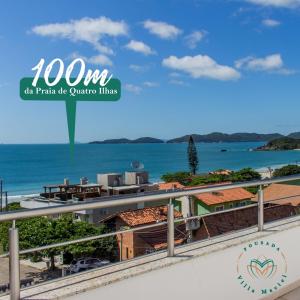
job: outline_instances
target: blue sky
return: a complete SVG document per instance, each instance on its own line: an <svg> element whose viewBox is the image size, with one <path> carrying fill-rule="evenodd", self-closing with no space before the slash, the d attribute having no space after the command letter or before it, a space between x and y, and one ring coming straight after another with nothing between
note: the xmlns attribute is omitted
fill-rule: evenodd
<svg viewBox="0 0 300 300"><path fill-rule="evenodd" d="M22 102L19 97L19 81L22 77L34 75L31 69L43 57L48 62L58 56L68 64L72 57L84 57L91 68L107 69L122 82L122 99L115 103L94 102L78 104L77 117L76 139L82 142L109 138L151 136L166 139L192 133L208 133L213 131L234 132L287 133L300 130L300 99L299 95L300 69L299 55L300 51L300 0L236 0L220 1L216 0L116 1L71 1L37 1L3 1L0 13L0 67L0 143L35 143L68 142L68 137L64 103L42 102Z"/></svg>

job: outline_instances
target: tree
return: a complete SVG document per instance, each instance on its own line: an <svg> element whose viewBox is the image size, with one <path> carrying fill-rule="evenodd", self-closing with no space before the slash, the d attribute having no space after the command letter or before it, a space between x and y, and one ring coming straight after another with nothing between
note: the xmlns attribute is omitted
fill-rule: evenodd
<svg viewBox="0 0 300 300"><path fill-rule="evenodd" d="M198 160L197 151L192 135L189 137L188 148L188 159L190 171L192 175L195 175L198 168Z"/></svg>
<svg viewBox="0 0 300 300"><path fill-rule="evenodd" d="M184 185L188 185L189 184L191 180L191 176L189 172L177 172L173 173L168 173L161 176L161 179L165 182L178 182Z"/></svg>
<svg viewBox="0 0 300 300"><path fill-rule="evenodd" d="M73 220L72 214L68 214L57 219L53 219L44 217L39 217L22 220L16 222L16 225L19 230L20 249L22 250L72 240L90 236L99 235L107 231L104 226L98 227L83 221L79 222ZM53 248L43 251L39 254L35 253L31 253L26 257L35 258L38 256L45 256L50 258L51 266L52 271L55 268L54 257L62 252L67 253L76 258L87 255L95 255L107 258L112 259L116 248L116 242L114 237L109 237L107 238L81 243L74 244L64 247ZM4 250L8 252L8 230L11 225L11 222L5 222L0 225L0 238Z"/></svg>
<svg viewBox="0 0 300 300"><path fill-rule="evenodd" d="M224 182L229 181L228 179L228 175L214 174L206 174L204 175L198 175L194 176L189 184L191 186L206 185L211 184L215 184Z"/></svg>
<svg viewBox="0 0 300 300"><path fill-rule="evenodd" d="M261 179L261 175L256 171L251 168L244 168L240 170L233 172L229 175L228 180L234 182L242 182L255 180L259 180Z"/></svg>
<svg viewBox="0 0 300 300"><path fill-rule="evenodd" d="M288 165L281 168L276 169L273 174L273 177L280 177L287 176L291 175L300 174L300 166L296 165Z"/></svg>
<svg viewBox="0 0 300 300"><path fill-rule="evenodd" d="M191 176L188 172L184 172L168 173L162 176L162 180L168 182L177 181L184 185L191 186L214 184L226 182L243 182L248 181L257 180L261 179L261 175L253 169L249 168L245 168L238 171L233 171L228 174L213 173L198 175Z"/></svg>

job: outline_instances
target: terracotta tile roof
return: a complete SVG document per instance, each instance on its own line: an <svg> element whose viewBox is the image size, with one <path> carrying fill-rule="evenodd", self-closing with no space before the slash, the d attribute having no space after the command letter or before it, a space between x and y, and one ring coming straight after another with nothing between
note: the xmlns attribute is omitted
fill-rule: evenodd
<svg viewBox="0 0 300 300"><path fill-rule="evenodd" d="M128 211L120 213L113 217L118 217L124 221L128 226L132 227L142 225L159 222L166 221L167 219L167 206L160 206L156 207L149 207L141 209ZM182 217L182 214L178 211L174 209L174 218L178 218Z"/></svg>
<svg viewBox="0 0 300 300"><path fill-rule="evenodd" d="M203 202L207 205L212 205L226 203L226 202L239 201L253 198L254 196L253 194L242 188L235 188L231 189L225 190L209 193L204 193L196 195L195 197Z"/></svg>
<svg viewBox="0 0 300 300"><path fill-rule="evenodd" d="M159 190L165 190L180 189L184 188L184 185L183 185L178 182L170 182L166 183L162 182L164 183L158 183Z"/></svg>
<svg viewBox="0 0 300 300"><path fill-rule="evenodd" d="M155 250L159 250L167 248L167 225L163 225L158 227L152 228L145 230L140 231L133 233L142 239L149 245L155 249ZM182 224L175 226L174 233L174 241L175 245L178 245L183 244L186 240L188 235L186 230L186 226L185 224Z"/></svg>
<svg viewBox="0 0 300 300"><path fill-rule="evenodd" d="M207 216L202 217L201 221L202 225L198 231L198 238L202 239L219 235L227 233L238 230L245 229L249 227L257 225L257 207L247 207L240 210L233 211ZM297 210L294 206L288 205L274 205L264 209L264 219L265 223L286 218L297 215Z"/></svg>
<svg viewBox="0 0 300 300"><path fill-rule="evenodd" d="M295 185L281 184L272 184L270 185L264 189L264 201L270 201L278 199L280 199L272 203L281 204L290 204L294 206L296 206L300 205L300 186ZM258 196L256 195L253 200L256 201L258 200Z"/></svg>

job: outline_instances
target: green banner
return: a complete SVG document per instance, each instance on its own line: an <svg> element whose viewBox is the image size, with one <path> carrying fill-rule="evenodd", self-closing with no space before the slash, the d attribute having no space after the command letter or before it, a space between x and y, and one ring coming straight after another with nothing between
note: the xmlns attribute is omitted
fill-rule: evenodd
<svg viewBox="0 0 300 300"><path fill-rule="evenodd" d="M73 87L68 85L64 77L55 86L51 87L48 86L43 78L39 78L35 87L32 86L33 78L23 78L20 82L20 97L24 100L35 100L42 101L40 100L53 101L67 100L84 101L116 101L120 99L121 93L121 85L120 80L116 79L111 79L104 88L98 84L100 83L95 84L91 82L85 87L83 78L77 85ZM52 82L56 79L52 78L48 80ZM74 78L69 81L73 82L77 79Z"/></svg>

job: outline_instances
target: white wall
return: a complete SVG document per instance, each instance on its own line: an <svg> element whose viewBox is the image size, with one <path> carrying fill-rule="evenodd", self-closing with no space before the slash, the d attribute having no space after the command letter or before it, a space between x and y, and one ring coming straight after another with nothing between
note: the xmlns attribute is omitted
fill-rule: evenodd
<svg viewBox="0 0 300 300"><path fill-rule="evenodd" d="M259 299L263 297L260 293L260 289L266 287L273 285L284 271L283 256L277 254L272 247L258 247L248 254L249 258L263 255L267 258L274 258L277 265L277 271L272 278L255 280L248 277L248 281L256 288L256 293L251 293L241 286L238 280L237 263L243 250L250 243L245 243L233 247L189 260L172 266L120 281L116 283L81 294L71 297L71 299L82 299L87 300L91 299L130 300L140 300L167 299L178 300L187 299L212 300L244 300ZM280 248L279 253L283 252L287 262L287 276L286 283L282 286L286 286L300 279L300 225L287 230L278 232L257 240L273 243ZM242 262L239 267L239 271L246 274L247 266ZM245 254L243 254L241 261L247 261Z"/></svg>

